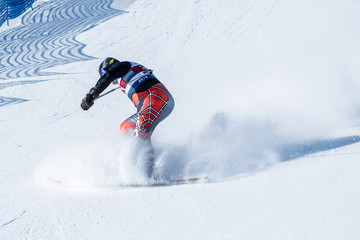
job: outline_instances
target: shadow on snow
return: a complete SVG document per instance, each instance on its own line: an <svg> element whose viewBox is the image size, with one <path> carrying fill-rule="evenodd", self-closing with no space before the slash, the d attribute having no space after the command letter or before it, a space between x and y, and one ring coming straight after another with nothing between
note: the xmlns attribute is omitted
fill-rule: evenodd
<svg viewBox="0 0 360 240"><path fill-rule="evenodd" d="M284 162L288 161L305 156L306 155L334 149L360 142L360 136L354 135L356 136L350 136L331 139L322 139L314 140L307 142L302 142L286 144L283 145L278 148L278 152L280 157L280 161Z"/></svg>

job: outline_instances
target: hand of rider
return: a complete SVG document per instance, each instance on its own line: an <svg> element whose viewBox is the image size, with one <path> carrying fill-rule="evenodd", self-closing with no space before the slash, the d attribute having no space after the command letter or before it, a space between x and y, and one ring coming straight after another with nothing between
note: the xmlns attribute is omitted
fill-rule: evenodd
<svg viewBox="0 0 360 240"><path fill-rule="evenodd" d="M91 88L89 92L90 93L87 93L85 97L82 99L81 108L86 111L94 104L94 100L98 95L98 93L96 89L95 88Z"/></svg>

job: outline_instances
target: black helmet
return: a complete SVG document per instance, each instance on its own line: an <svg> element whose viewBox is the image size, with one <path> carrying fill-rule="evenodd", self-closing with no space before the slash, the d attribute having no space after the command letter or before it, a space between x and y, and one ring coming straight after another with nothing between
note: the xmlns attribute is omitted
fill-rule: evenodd
<svg viewBox="0 0 360 240"><path fill-rule="evenodd" d="M111 65L117 62L120 62L116 59L111 57L107 57L100 65L99 68L99 72L100 76L104 76L102 75L106 74L107 70L109 69Z"/></svg>

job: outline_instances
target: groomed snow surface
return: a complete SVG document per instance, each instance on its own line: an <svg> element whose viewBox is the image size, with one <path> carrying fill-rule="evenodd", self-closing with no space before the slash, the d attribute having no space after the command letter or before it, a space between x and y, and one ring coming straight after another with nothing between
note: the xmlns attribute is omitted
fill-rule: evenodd
<svg viewBox="0 0 360 240"><path fill-rule="evenodd" d="M0 239L267 239L360 239L360 127L360 70L359 65L360 47L360 2L352 0L287 0L207 0L138 0L134 1L106 0L52 1L36 1L34 8L1 29L0 70ZM80 109L81 100L98 79L97 69L100 62L107 56L139 62L155 70L155 74L173 94L176 104L172 115L159 125L152 138L157 155L156 174L172 178L207 176L211 178L211 183L153 187L123 187L127 184L146 184L141 159L134 158L134 139L119 135L118 128L121 122L136 111L125 95L118 90L100 99L86 112Z"/></svg>

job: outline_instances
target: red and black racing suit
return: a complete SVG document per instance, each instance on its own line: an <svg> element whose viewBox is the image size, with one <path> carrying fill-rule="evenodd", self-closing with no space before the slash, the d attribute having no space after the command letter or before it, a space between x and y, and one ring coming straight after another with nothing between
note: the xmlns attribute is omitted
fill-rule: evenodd
<svg viewBox="0 0 360 240"><path fill-rule="evenodd" d="M136 113L125 120L120 126L120 130L122 133L130 131L135 131L136 136L141 136L146 138L150 138L156 126L170 114L174 107L174 100L167 88L153 75L151 70L135 62L123 61L114 63L98 81L95 86L95 88L99 94L105 90L113 80L120 79L119 83L122 90L130 99L137 109Z"/></svg>

